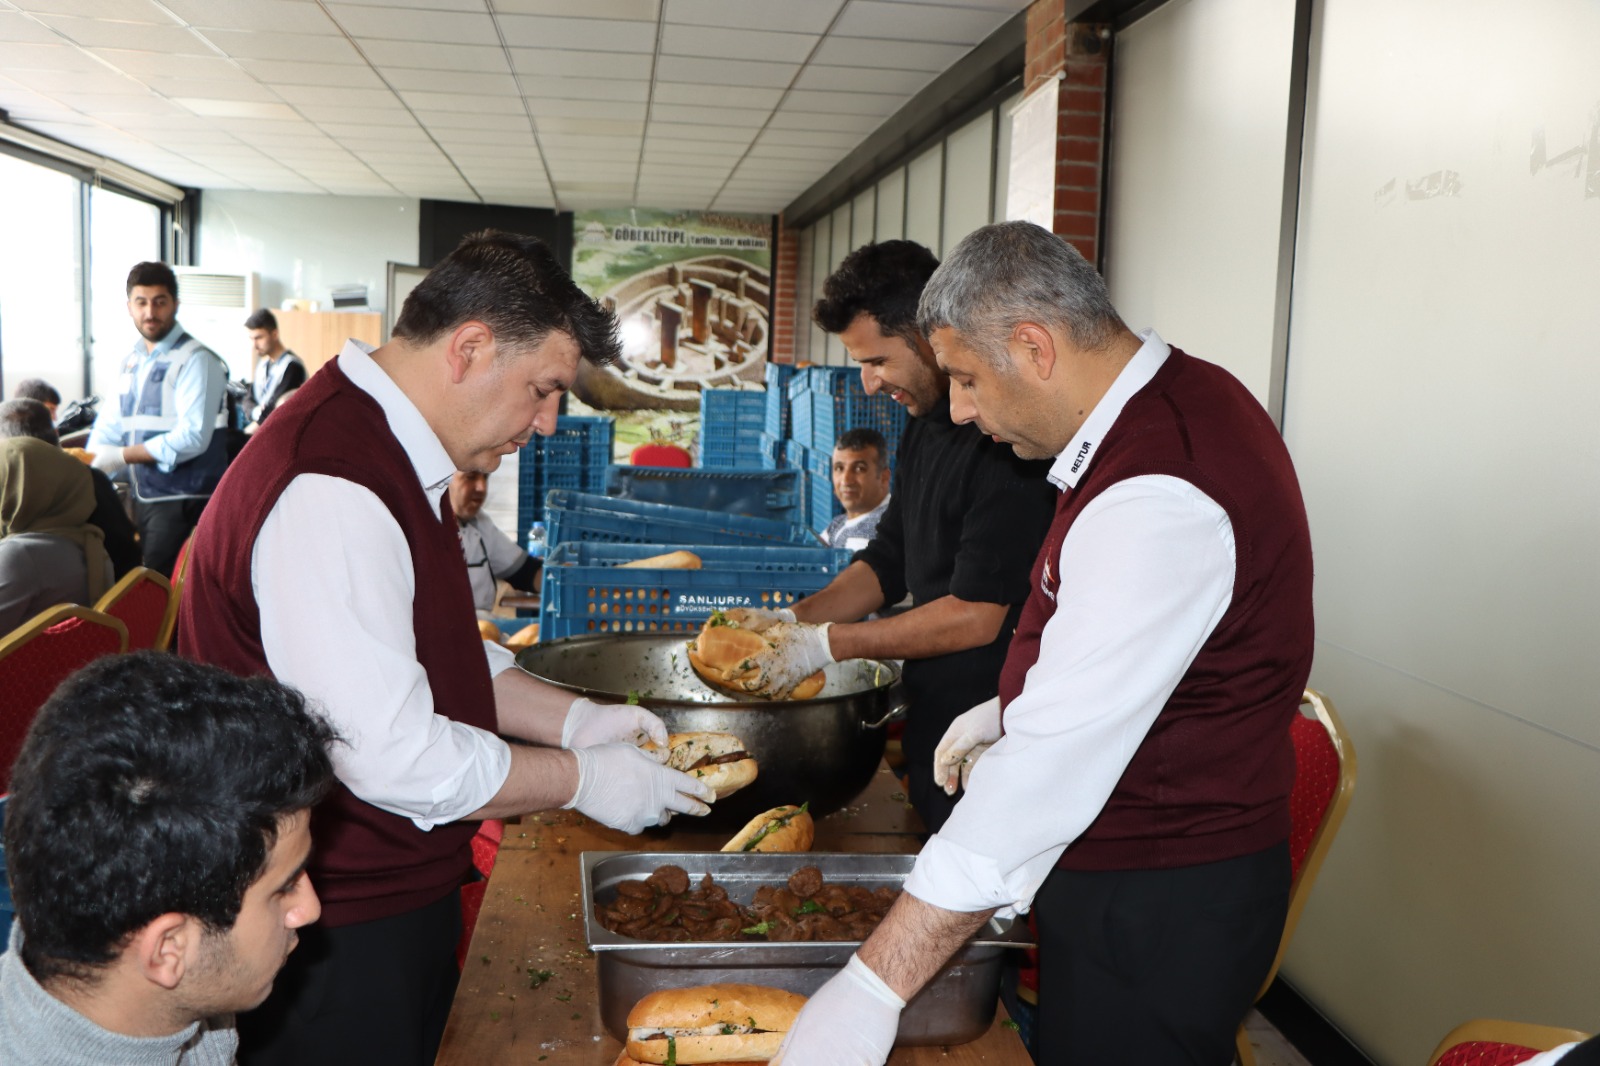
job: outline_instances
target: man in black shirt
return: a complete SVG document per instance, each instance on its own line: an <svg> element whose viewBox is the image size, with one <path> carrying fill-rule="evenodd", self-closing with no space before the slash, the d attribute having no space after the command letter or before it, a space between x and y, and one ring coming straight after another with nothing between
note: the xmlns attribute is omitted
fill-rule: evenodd
<svg viewBox="0 0 1600 1066"><path fill-rule="evenodd" d="M873 540L829 586L785 611L729 611L740 624L762 629L775 646L756 660L761 691L780 696L828 661L862 657L907 660L903 677L910 706L904 738L911 801L932 832L944 823L955 803L931 777L934 751L952 719L997 694L999 674L1029 586L1029 572L1053 516L1054 492L1045 477L1049 463L1017 460L1011 448L950 419L949 379L938 369L930 344L915 328L917 302L938 261L927 249L910 241L887 241L858 248L827 280L813 317L825 330L838 335L850 357L859 364L867 393L886 392L912 415L898 449L891 499ZM899 603L909 592L913 609L887 618L862 621L870 612Z"/></svg>

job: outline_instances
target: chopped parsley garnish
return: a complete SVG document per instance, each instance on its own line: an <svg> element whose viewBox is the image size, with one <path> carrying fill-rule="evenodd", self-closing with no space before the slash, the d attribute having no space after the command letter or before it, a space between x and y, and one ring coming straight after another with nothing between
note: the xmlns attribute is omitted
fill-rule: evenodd
<svg viewBox="0 0 1600 1066"><path fill-rule="evenodd" d="M798 907L794 909L792 913L797 917L808 914L822 913L827 910L824 906L813 899L808 899Z"/></svg>

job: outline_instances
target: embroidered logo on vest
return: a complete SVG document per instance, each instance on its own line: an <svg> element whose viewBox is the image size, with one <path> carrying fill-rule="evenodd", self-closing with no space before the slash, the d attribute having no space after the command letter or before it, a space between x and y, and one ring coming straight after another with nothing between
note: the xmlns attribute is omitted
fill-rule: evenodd
<svg viewBox="0 0 1600 1066"><path fill-rule="evenodd" d="M1057 597L1058 580L1052 572L1052 557L1047 553L1044 558L1040 574L1040 591L1054 603Z"/></svg>

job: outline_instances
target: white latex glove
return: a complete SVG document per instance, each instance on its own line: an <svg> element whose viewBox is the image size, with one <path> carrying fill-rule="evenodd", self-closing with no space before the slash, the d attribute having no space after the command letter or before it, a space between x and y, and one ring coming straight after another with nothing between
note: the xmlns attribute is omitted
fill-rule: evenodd
<svg viewBox="0 0 1600 1066"><path fill-rule="evenodd" d="M742 672L752 667L758 672L755 678L735 683L749 692L774 699L786 698L794 687L819 670L836 661L831 653L828 631L833 623L812 624L795 622L778 622L765 629L761 634L768 647L739 663L734 672Z"/></svg>
<svg viewBox="0 0 1600 1066"><path fill-rule="evenodd" d="M667 744L668 731L661 719L646 708L635 705L601 705L584 698L578 698L571 704L564 720L560 747L569 749L616 742L627 743L638 746L650 741L663 747Z"/></svg>
<svg viewBox="0 0 1600 1066"><path fill-rule="evenodd" d="M775 624L796 622L795 612L788 608L769 609L765 608L732 608L724 612L725 617L733 625L756 632L763 632Z"/></svg>
<svg viewBox="0 0 1600 1066"><path fill-rule="evenodd" d="M715 790L690 775L662 766L636 747L622 742L570 749L578 762L579 781L576 793L564 808L573 808L607 826L633 835L650 826L666 824L674 812L698 815L708 814Z"/></svg>
<svg viewBox="0 0 1600 1066"><path fill-rule="evenodd" d="M782 1043L771 1065L810 1066L883 1066L891 1052L904 1002L855 954L844 968L811 996Z"/></svg>
<svg viewBox="0 0 1600 1066"><path fill-rule="evenodd" d="M126 469L128 464L123 457L123 448L115 446L107 446L96 452L92 463L93 467L100 470L109 477L114 478Z"/></svg>
<svg viewBox="0 0 1600 1066"><path fill-rule="evenodd" d="M933 764L933 778L949 796L966 786L971 770L983 753L1002 737L999 697L995 697L970 709L953 720L936 748Z"/></svg>

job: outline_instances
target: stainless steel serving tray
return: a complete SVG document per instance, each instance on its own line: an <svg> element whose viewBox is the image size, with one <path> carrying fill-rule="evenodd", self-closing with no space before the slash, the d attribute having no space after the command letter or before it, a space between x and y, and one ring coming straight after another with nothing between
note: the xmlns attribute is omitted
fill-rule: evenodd
<svg viewBox="0 0 1600 1066"><path fill-rule="evenodd" d="M624 937L602 927L596 914L596 899L609 904L620 881L644 879L661 864L683 867L694 884L707 872L737 903L748 904L760 885L781 885L800 866L815 865L827 881L848 885L901 887L916 858L911 855L835 853L743 853L583 852L581 860L585 937L596 954L602 1022L613 1036L625 1040L627 1014L642 996L663 989L722 982L734 982L773 986L808 995L816 991L861 946L859 941L798 943L722 942L655 943ZM950 1045L978 1039L993 1023L1004 950L1031 946L1024 924L993 918L906 1007L896 1040L899 1045Z"/></svg>

